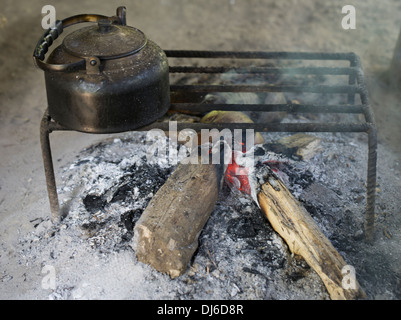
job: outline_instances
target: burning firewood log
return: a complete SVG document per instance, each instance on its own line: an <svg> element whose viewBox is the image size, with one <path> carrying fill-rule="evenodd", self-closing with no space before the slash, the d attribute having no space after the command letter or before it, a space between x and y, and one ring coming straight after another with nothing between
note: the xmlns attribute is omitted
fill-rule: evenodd
<svg viewBox="0 0 401 320"><path fill-rule="evenodd" d="M223 164L201 164L200 158L197 164L179 164L173 173L154 196L136 224L134 230L134 236L132 246L136 252L138 260L151 266L160 272L169 274L172 279L180 276L187 268L189 262L198 246L198 237L213 210L218 197L223 175Z"/></svg>
<svg viewBox="0 0 401 320"><path fill-rule="evenodd" d="M315 270L322 280L325 285L330 296L334 300L347 300L367 297L359 285L356 279L351 279L351 283L343 283L347 275L343 273L347 264L331 243L325 236L303 206L299 203L283 183L273 175L269 175L268 181L262 185L258 196L258 201L261 209L269 221L276 232L284 239L292 253L302 256L309 265Z"/></svg>

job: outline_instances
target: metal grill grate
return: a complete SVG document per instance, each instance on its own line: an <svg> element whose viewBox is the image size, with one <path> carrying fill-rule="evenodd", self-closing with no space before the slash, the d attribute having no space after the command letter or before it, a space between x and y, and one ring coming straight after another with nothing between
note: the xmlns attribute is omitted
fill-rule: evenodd
<svg viewBox="0 0 401 320"><path fill-rule="evenodd" d="M231 72L241 75L249 74L258 75L284 76L290 78L306 78L312 76L340 76L342 82L334 85L316 84L311 85L299 84L287 80L279 83L247 84L214 84L208 83L186 84L172 84L170 88L172 101L169 111L196 114L201 114L213 110L236 111L300 113L319 114L339 114L349 116L350 121L286 123L275 122L255 123L199 123L177 122L177 130L192 129L198 132L202 129L251 129L262 132L364 132L368 134L367 203L365 221L365 233L367 240L373 241L376 177L377 143L375 122L373 113L369 104L368 93L360 60L358 56L353 53L273 52L240 52L167 50L166 54L169 60L174 60L178 65L170 64L170 75L182 74L199 78L199 74L206 74L210 75ZM303 104L288 103L274 104L216 104L204 103L201 98L206 94L218 92L251 92L255 93L268 92L305 93L329 95L346 95L345 103L333 104L324 103L320 104L311 103ZM55 130L70 130L54 122L46 113L43 119L41 129L42 147L48 188L53 218L60 219L59 210L49 143L49 133ZM169 127L169 122L157 121L135 131L145 131L156 128L168 131ZM228 58L228 65L223 63L217 66L198 66L200 59L214 64ZM259 66L253 63L247 63L248 59L266 62L274 60L274 64ZM308 62L313 66L287 66L288 62L304 63ZM356 121L352 115L363 114L363 121ZM328 61L336 66L320 66ZM186 97L178 100L176 96ZM191 64L181 66L182 63Z"/></svg>

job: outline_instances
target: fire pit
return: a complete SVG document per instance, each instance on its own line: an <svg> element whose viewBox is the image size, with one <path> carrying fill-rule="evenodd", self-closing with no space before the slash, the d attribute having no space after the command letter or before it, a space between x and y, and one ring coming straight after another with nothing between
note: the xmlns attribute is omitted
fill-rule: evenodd
<svg viewBox="0 0 401 320"><path fill-rule="evenodd" d="M171 133L171 123L162 119L165 114L200 116L214 112L214 119L225 113L238 113L246 116L233 121L223 116L219 121L179 121L174 123L175 134L186 129L196 133L234 131L234 144L239 132L292 132L345 132L368 133L368 153L366 193L365 236L368 241L373 241L375 199L377 144L375 123L359 58L353 53L202 51L161 50L140 31L126 25L125 8L119 7L116 16L82 15L67 18L45 33L35 49L34 55L35 63L45 71L49 106L41 122L41 143L52 218L55 223L64 218L59 205L50 145L50 132L70 130L86 133L113 133L157 130ZM197 247L197 239L217 200L225 168L204 163L202 157L201 166L179 166L154 197L135 226L133 246L139 260L149 264L157 263L156 269L174 278L180 276ZM345 293L341 288L341 269L346 263L282 182L270 169L267 182L263 182L262 191L256 194L247 180L248 170L232 163L225 175L229 183L236 184L239 189L251 195L264 212L276 231L285 238L278 228L301 243L301 248L289 244L291 251L301 255L319 273L321 260L335 270L333 278L325 282L327 270L322 272L325 285L333 298L354 298L353 294ZM66 26L81 22L97 22L98 26L69 34L45 63L43 58L49 47ZM101 206L104 199L88 196L83 200L87 210ZM207 160L216 154L201 136L201 148L194 150L206 155ZM97 51L111 39L128 39L133 45L116 48L117 43ZM183 243L171 236L177 229L184 236ZM309 250L308 246L322 248L316 265L315 250ZM275 94L286 94L285 101L270 99ZM129 213L125 220L131 230L133 213ZM178 258L173 262L166 258L166 253ZM308 226L308 232L301 231L304 221ZM310 231L311 242L303 238ZM287 213L294 214L286 224ZM87 39L95 44L86 46ZM246 151L248 142L241 147ZM179 204L189 199L185 206ZM165 232L158 226L165 225ZM167 209L164 198L170 204ZM295 118L304 113L304 118ZM297 221L302 221L298 230ZM242 99L231 99L237 95Z"/></svg>

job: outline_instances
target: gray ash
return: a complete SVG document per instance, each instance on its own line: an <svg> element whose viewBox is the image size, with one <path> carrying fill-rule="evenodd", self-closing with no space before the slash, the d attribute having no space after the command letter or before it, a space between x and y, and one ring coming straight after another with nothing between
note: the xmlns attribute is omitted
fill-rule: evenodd
<svg viewBox="0 0 401 320"><path fill-rule="evenodd" d="M83 203L85 207L86 210L90 213L95 213L100 210L103 210L107 202L100 196L87 194L83 199Z"/></svg>
<svg viewBox="0 0 401 320"><path fill-rule="evenodd" d="M144 135L126 135L121 138L101 142L86 149L80 154L79 159L68 167L64 169L67 176L66 183L59 191L61 200L65 196L64 206L69 205L69 213L63 223L78 225L83 233L83 237L88 240L91 246L104 252L125 249L133 235L133 228L149 201L170 175L174 167L165 163L148 163L146 156L146 140Z"/></svg>
<svg viewBox="0 0 401 320"><path fill-rule="evenodd" d="M166 276L138 262L129 244L133 236L133 228L152 197L173 171L175 167L166 163L151 163L145 160L146 144L143 134L131 133L117 139L105 141L82 151L75 162L64 168L62 183L58 186L62 206L70 214L59 224L49 226L49 221L32 222L35 231L22 239L20 245L21 263L28 265L49 264L59 269L57 287L51 298L62 299L86 297L97 299L112 297L117 283L122 289L121 298L150 299L329 299L328 293L318 275L300 258L291 254L282 239L273 229L251 197L224 185L214 210L199 237L199 246L186 273L173 281ZM389 268L388 257L379 252L387 247L370 248L363 240L363 225L364 203L355 201L356 197L363 197L365 191L366 141L358 141L355 136L321 134L323 151L307 162L295 160L262 148L257 155L261 179L267 162L309 212L321 229L348 263L355 267L360 284L370 297L386 293L389 287L394 297L399 297L399 277ZM390 215L385 218L379 216L378 223L389 228ZM378 194L378 206L392 208L393 204L384 202ZM266 139L279 139L282 135L266 135Z"/></svg>

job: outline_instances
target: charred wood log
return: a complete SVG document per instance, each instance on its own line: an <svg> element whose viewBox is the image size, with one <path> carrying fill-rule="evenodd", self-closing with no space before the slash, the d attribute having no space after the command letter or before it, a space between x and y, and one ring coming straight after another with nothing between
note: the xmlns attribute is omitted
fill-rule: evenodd
<svg viewBox="0 0 401 320"><path fill-rule="evenodd" d="M197 164L179 164L176 169L166 182L158 191L152 199L135 226L132 246L136 252L137 260L150 265L159 272L166 273L173 279L185 272L192 257L198 246L198 238L212 211L218 198L224 172L223 164L201 164L201 158Z"/></svg>
<svg viewBox="0 0 401 320"><path fill-rule="evenodd" d="M316 223L306 210L291 193L281 181L272 174L269 177L268 181L262 185L258 197L260 207L276 232L284 239L292 253L302 256L309 265L315 270L322 280L332 300L350 300L354 299L365 298L366 296L356 280L349 284L343 284L344 276L343 272L344 268L347 264L343 258L333 246L320 229Z"/></svg>

